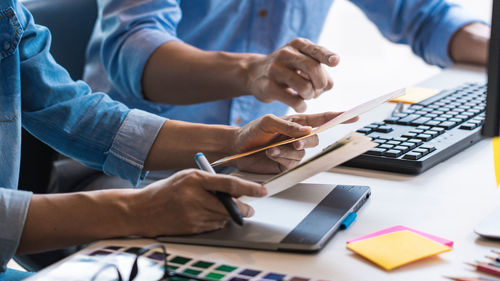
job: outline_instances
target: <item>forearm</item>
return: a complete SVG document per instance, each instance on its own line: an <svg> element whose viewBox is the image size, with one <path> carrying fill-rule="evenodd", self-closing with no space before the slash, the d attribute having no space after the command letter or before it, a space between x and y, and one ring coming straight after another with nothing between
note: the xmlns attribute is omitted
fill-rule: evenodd
<svg viewBox="0 0 500 281"><path fill-rule="evenodd" d="M33 195L30 204L18 251L18 254L22 254L38 252L85 243L101 239L131 235L135 232L132 228L134 224L131 218L133 214L129 208L130 196L136 191L122 189L80 193L45 195Z"/></svg>
<svg viewBox="0 0 500 281"><path fill-rule="evenodd" d="M230 98L249 94L247 82L247 71L249 61L262 56L255 54L239 54L235 53L203 51L187 44L180 42L168 42L159 47L150 57L144 69L142 78L143 94L145 98L155 102L170 104L191 104Z"/></svg>
<svg viewBox="0 0 500 281"><path fill-rule="evenodd" d="M200 124L171 120L167 120L161 129L148 155L145 165L145 170L162 170L195 167L194 156L197 152L203 152L210 161L214 160L236 153L235 144L235 135L238 128L224 125L210 125Z"/></svg>
<svg viewBox="0 0 500 281"><path fill-rule="evenodd" d="M462 28L454 34L450 42L449 49L451 58L456 62L479 64L485 65L487 63L488 55L488 49L490 33L490 29L487 25L480 23L472 23Z"/></svg>

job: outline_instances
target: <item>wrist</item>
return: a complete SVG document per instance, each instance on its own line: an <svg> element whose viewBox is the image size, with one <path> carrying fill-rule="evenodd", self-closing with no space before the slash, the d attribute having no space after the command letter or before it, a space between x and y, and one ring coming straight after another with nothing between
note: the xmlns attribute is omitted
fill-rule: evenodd
<svg viewBox="0 0 500 281"><path fill-rule="evenodd" d="M240 62L241 76L241 82L244 87L243 91L247 94L254 94L254 87L256 84L258 69L262 64L262 62L266 57L265 55L252 53L246 53L242 54L242 58Z"/></svg>
<svg viewBox="0 0 500 281"><path fill-rule="evenodd" d="M461 28L453 35L449 45L449 53L453 61L458 62L465 63L486 64L488 55L488 49L490 32L490 28L486 25L482 23L471 23Z"/></svg>

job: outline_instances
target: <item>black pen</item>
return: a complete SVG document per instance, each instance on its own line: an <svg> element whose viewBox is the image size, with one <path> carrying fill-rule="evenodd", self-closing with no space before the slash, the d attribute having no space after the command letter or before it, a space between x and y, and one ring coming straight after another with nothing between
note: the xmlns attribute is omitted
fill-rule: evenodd
<svg viewBox="0 0 500 281"><path fill-rule="evenodd" d="M243 225L243 218L240 212L232 198L229 194L224 192L216 191L215 196L219 199L226 209L235 223L239 225ZM216 173L202 152L195 154L195 161L200 169L208 172L212 174L216 174Z"/></svg>
<svg viewBox="0 0 500 281"><path fill-rule="evenodd" d="M401 113L403 109L404 106L402 102L398 102L393 110L391 114L391 116L393 116L398 113Z"/></svg>

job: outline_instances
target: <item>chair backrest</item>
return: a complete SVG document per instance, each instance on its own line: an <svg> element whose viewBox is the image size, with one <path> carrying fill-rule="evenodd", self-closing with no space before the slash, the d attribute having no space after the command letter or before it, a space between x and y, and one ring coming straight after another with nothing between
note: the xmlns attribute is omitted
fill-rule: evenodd
<svg viewBox="0 0 500 281"><path fill-rule="evenodd" d="M97 5L96 0L25 0L23 3L33 15L35 23L46 26L50 29L52 36L51 52L57 62L67 69L73 79L78 80L82 78L84 66L86 47L94 26L97 15ZM19 181L19 188L32 191L36 193L46 193L50 180L53 165L53 161L57 158L57 153L49 147L35 138L26 131L23 130L22 140L21 169Z"/></svg>
<svg viewBox="0 0 500 281"><path fill-rule="evenodd" d="M77 80L82 78L85 59L86 48L97 17L97 5L96 0L27 0L22 2L34 16L35 23L49 27L52 34L52 41L51 52L57 62L66 68L73 79Z"/></svg>

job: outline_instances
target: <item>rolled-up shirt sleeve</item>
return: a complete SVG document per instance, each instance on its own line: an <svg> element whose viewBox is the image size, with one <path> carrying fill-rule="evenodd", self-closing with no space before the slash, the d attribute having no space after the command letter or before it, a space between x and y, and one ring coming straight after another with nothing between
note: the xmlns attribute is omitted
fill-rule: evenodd
<svg viewBox="0 0 500 281"><path fill-rule="evenodd" d="M0 267L0 273L6 270L5 266L7 263L15 254L19 245L28 211L30 199L32 194L29 192L13 190L0 187Z"/></svg>
<svg viewBox="0 0 500 281"><path fill-rule="evenodd" d="M33 19L27 10L23 9L28 23L19 46L19 54L21 63L22 111L23 127L36 137L60 152L83 163L88 166L103 171L107 174L119 176L137 185L145 175L143 169L149 150L164 122L165 118L138 110L131 110L121 103L113 100L104 93L93 93L89 86L82 81L73 81L66 70L56 63L49 52L51 34L45 27L33 24Z"/></svg>
<svg viewBox="0 0 500 281"><path fill-rule="evenodd" d="M385 37L394 42L401 43L408 43L411 47L414 53L420 56L428 63L443 67L450 66L453 62L449 53L449 44L453 36L461 27L474 22L485 22L485 20L472 14L459 5L442 0L415 1L401 0L350 0L360 7L370 20L374 22Z"/></svg>
<svg viewBox="0 0 500 281"><path fill-rule="evenodd" d="M109 80L112 82L117 91L133 95L143 99L141 82L143 70L149 58L155 50L163 44L170 41L180 41L176 33L177 25L182 15L178 2L173 0L107 0L105 1L98 1L99 9L102 13L101 25L96 27L102 39L99 52L101 60Z"/></svg>

